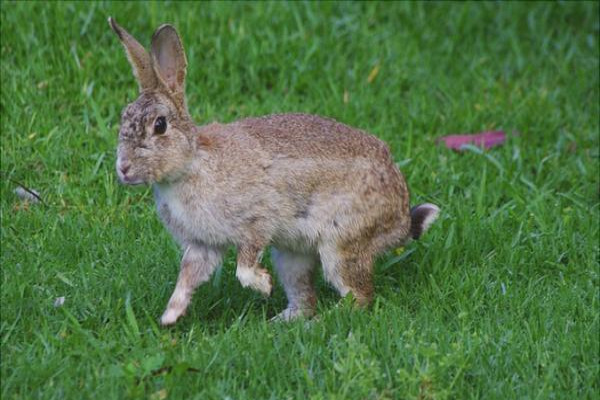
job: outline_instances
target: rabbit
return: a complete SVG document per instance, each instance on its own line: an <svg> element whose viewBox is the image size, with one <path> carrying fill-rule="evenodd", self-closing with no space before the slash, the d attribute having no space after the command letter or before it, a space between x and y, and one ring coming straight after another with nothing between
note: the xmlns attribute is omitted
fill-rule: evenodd
<svg viewBox="0 0 600 400"><path fill-rule="evenodd" d="M237 247L236 277L242 285L269 296L273 287L271 275L261 264L262 252L271 245L273 264L288 299L288 307L273 319L286 321L315 315L316 299L313 277L316 265L321 262L324 277L343 297L351 293L357 306L368 306L373 297L373 266L375 255L418 238L438 216L440 210L436 205L427 203L409 209L409 192L404 177L396 166L386 144L369 133L320 116L304 114L285 114L243 119L229 124L213 123L197 127L189 114L184 90L187 62L180 38L174 27L166 24L154 31L150 53L110 17L109 24L124 47L139 86L139 98L124 108L121 118L117 152L116 170L119 180L126 185L152 184L158 213L163 223L184 250L179 274L174 291L160 320L162 325L171 325L184 315L195 289L208 280L221 263L224 251L231 246Z"/></svg>

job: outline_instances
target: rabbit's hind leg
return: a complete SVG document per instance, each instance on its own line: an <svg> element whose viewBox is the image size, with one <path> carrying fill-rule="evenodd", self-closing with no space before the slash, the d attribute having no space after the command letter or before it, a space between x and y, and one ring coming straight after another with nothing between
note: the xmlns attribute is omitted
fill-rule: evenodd
<svg viewBox="0 0 600 400"><path fill-rule="evenodd" d="M187 248L182 259L181 264L180 271L175 289L161 318L161 325L170 325L176 322L179 317L184 314L190 301L194 291L200 284L208 280L216 268L220 265L222 254L220 249L194 245L187 246Z"/></svg>
<svg viewBox="0 0 600 400"><path fill-rule="evenodd" d="M332 242L322 244L319 249L325 279L331 283L338 291L343 298L349 293L352 293L358 306L366 306L370 304L373 296L373 259L374 255L370 248L369 244L362 243L361 241L355 241L348 243L340 244Z"/></svg>
<svg viewBox="0 0 600 400"><path fill-rule="evenodd" d="M286 309L273 318L273 320L284 321L289 321L299 317L309 317L314 315L316 304L316 296L313 282L314 268L317 262L316 254L304 254L273 248L272 251L272 260L277 272L277 275L283 286L288 300L288 304Z"/></svg>
<svg viewBox="0 0 600 400"><path fill-rule="evenodd" d="M236 275L238 279L243 287L249 287L262 293L267 296L271 295L272 285L272 280L271 276L267 270L261 267L260 261L262 254L263 246L247 245L238 247Z"/></svg>

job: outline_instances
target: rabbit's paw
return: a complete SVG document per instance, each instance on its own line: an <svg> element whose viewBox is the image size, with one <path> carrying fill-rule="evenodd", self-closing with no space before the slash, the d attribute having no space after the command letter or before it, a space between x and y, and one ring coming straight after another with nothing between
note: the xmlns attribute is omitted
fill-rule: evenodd
<svg viewBox="0 0 600 400"><path fill-rule="evenodd" d="M173 325L178 319L180 316L185 315L185 311L179 310L173 307L168 307L165 311L161 317L160 321L161 325L166 326Z"/></svg>
<svg viewBox="0 0 600 400"><path fill-rule="evenodd" d="M280 313L271 319L272 322L288 322L300 318L308 318L314 316L314 309L308 308L302 308L288 307Z"/></svg>
<svg viewBox="0 0 600 400"><path fill-rule="evenodd" d="M260 268L251 268L237 267L236 275L243 287L249 287L262 293L263 295L268 296L271 294L272 288L272 278L268 271L264 269Z"/></svg>

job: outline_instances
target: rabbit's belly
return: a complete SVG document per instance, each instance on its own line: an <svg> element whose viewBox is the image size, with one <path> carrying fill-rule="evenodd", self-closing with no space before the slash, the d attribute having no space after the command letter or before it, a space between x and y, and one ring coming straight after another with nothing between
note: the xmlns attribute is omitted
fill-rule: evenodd
<svg viewBox="0 0 600 400"><path fill-rule="evenodd" d="M271 241L276 247L302 253L311 253L316 252L321 241L333 237L335 233L331 226L319 219L319 215L314 217L302 218L297 218L293 221L289 220L278 221L280 222L275 230Z"/></svg>
<svg viewBox="0 0 600 400"><path fill-rule="evenodd" d="M284 249L300 253L307 254L316 252L318 246L316 238L311 238L298 232L295 235L291 232L287 232L284 234L280 233L272 238L272 244L276 247L280 249Z"/></svg>

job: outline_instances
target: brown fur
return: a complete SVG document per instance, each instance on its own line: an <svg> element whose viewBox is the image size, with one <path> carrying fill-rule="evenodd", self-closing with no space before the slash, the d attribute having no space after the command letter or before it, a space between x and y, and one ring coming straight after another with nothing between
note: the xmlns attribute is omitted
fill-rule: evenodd
<svg viewBox="0 0 600 400"><path fill-rule="evenodd" d="M172 324L184 313L195 287L209 277L228 244L238 248L237 276L242 284L268 295L272 291L271 275L259 264L265 246L274 245L273 260L289 300L289 306L279 317L285 320L314 313L316 301L312 280L315 263L321 261L325 277L343 295L352 292L359 305L368 305L373 296L373 259L381 251L409 240L411 232L422 232L437 215L437 207L430 205L417 209L423 226L412 228L407 186L386 145L374 136L331 119L308 114L285 114L246 119L229 124L194 125L187 110L184 93L186 60L179 38L172 27L163 24L154 34L150 57L143 56L135 39L111 20L111 25L123 42L139 81L142 71L154 70L154 78L144 75L139 98L125 109L122 116L118 150L117 170L122 181L129 184L150 183L154 185L158 212L165 225L186 250L176 288L161 320L163 324ZM166 133L157 133L154 129L159 117L167 121Z"/></svg>

